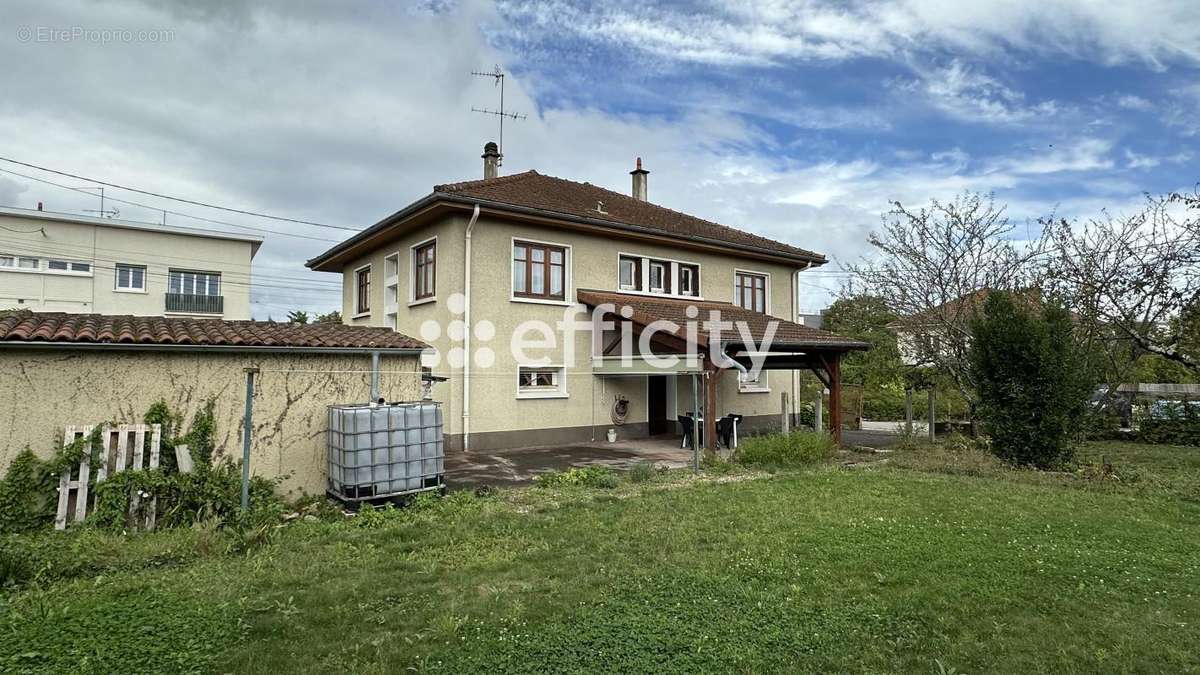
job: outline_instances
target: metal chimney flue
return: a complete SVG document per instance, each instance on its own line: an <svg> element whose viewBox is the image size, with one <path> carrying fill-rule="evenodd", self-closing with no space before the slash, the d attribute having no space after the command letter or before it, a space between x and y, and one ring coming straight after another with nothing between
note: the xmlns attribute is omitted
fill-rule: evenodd
<svg viewBox="0 0 1200 675"><path fill-rule="evenodd" d="M488 142L485 145L483 154L481 156L484 161L484 179L490 179L498 177L500 156L496 142Z"/></svg>
<svg viewBox="0 0 1200 675"><path fill-rule="evenodd" d="M639 156L636 160L636 169L630 172L632 177L632 196L641 201L648 201L647 178L649 171L642 169L642 161Z"/></svg>

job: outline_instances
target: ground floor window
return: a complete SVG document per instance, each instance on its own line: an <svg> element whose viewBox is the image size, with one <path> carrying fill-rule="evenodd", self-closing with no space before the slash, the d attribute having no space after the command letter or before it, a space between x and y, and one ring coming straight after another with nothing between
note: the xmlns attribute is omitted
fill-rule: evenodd
<svg viewBox="0 0 1200 675"><path fill-rule="evenodd" d="M756 374L752 372L744 373L738 373L738 377L739 391L748 393L769 391L766 372L761 370Z"/></svg>
<svg viewBox="0 0 1200 675"><path fill-rule="evenodd" d="M519 398L538 398L561 397L566 397L565 376L565 368L558 366L523 366L519 368L517 394Z"/></svg>

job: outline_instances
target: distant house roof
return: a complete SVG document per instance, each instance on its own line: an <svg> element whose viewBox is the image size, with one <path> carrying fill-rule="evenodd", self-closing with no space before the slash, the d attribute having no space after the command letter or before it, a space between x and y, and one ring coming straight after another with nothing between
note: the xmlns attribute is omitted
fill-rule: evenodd
<svg viewBox="0 0 1200 675"><path fill-rule="evenodd" d="M754 254L795 263L820 265L827 261L821 254L693 216L594 185L543 175L533 170L507 176L434 186L433 193L357 234L307 262L308 267L316 269L332 269L326 266L363 242L439 202L486 206L501 211L534 215L607 229L652 235L722 247L733 253Z"/></svg>
<svg viewBox="0 0 1200 675"><path fill-rule="evenodd" d="M264 241L263 237L249 234L225 232L208 229L183 227L163 224L95 217L83 215L0 206L0 216L8 216L42 220L56 221L121 229L141 230L185 236L246 242L251 245L251 259L255 256Z"/></svg>
<svg viewBox="0 0 1200 675"><path fill-rule="evenodd" d="M632 310L631 321L644 326L658 320L671 321L683 327L688 321L707 321L711 310L720 311L720 321L738 323L743 322L756 344L764 339L770 321L777 322L772 344L792 348L825 348L835 350L868 349L867 343L809 327L766 314L737 307L731 303L655 297L586 289L578 289L577 294L578 301L590 307L606 304L613 304L618 312L625 306ZM722 343L743 344L741 334L736 328L722 334ZM709 336L702 331L697 337L701 343L708 344ZM695 307L698 311L693 318L688 315L688 307ZM675 336L685 338L684 333Z"/></svg>
<svg viewBox="0 0 1200 675"><path fill-rule="evenodd" d="M0 314L0 346L61 346L127 348L151 347L201 350L354 351L395 351L416 353L428 347L425 343L387 328L322 323L305 325L256 321L233 321L217 319L203 319L20 311Z"/></svg>

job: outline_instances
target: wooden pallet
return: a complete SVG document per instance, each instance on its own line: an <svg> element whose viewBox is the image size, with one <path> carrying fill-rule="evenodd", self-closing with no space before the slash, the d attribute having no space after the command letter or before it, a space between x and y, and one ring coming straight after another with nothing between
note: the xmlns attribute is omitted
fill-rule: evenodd
<svg viewBox="0 0 1200 675"><path fill-rule="evenodd" d="M116 426L106 425L101 432L101 450L98 461L95 483L99 484L111 475L127 470L158 469L160 457L161 424L139 425L122 424ZM65 471L60 479L58 509L55 522L55 529L66 529L69 513L74 512L74 522L83 521L92 505L89 499L89 482L91 467L91 443L85 446L76 480L71 480L70 471ZM157 498L153 499L148 509L141 515L141 496L136 494L130 498L130 518L136 528L154 529L156 521ZM64 443L69 444L81 436L87 438L91 436L94 426L66 426ZM150 448L146 448L146 434L150 435Z"/></svg>

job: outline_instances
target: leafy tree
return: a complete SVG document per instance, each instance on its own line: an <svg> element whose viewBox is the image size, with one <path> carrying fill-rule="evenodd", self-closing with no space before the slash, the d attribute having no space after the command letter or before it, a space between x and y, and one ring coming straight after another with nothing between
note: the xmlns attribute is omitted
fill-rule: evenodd
<svg viewBox="0 0 1200 675"><path fill-rule="evenodd" d="M315 322L318 323L333 323L338 324L342 323L342 316L339 310L335 310L325 314L318 315Z"/></svg>
<svg viewBox="0 0 1200 675"><path fill-rule="evenodd" d="M890 326L896 320L896 316L888 307L885 301L877 296L861 295L839 298L825 311L824 328L837 334L862 340L871 344L871 349L865 352L853 352L842 361L842 372L844 381L872 388L899 384L902 380L903 368L895 334Z"/></svg>
<svg viewBox="0 0 1200 675"><path fill-rule="evenodd" d="M971 324L970 368L979 398L977 411L995 454L1013 464L1052 468L1070 460L1073 454L1072 442L1086 414L1088 397L1093 383L1088 371L1086 357L1074 338L1071 314L1059 303L1032 303L1025 297L1015 300L1010 293L994 292L986 299L982 315Z"/></svg>
<svg viewBox="0 0 1200 675"><path fill-rule="evenodd" d="M309 316L307 312L298 310L293 310L288 313L288 322L290 323L304 325L309 323Z"/></svg>

